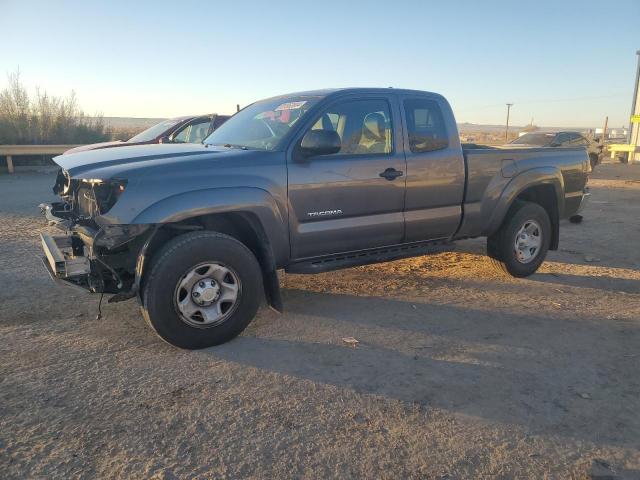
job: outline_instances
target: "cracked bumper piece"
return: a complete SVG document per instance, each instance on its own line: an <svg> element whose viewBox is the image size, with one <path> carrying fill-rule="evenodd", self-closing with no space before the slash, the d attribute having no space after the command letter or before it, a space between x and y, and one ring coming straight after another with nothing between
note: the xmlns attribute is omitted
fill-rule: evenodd
<svg viewBox="0 0 640 480"><path fill-rule="evenodd" d="M51 278L66 285L82 288L86 290L90 290L89 283L89 277L91 273L91 263L89 258L78 251L83 247L73 242L78 240L69 235L59 236L53 236L45 233L41 233L41 242L44 253L43 262Z"/></svg>

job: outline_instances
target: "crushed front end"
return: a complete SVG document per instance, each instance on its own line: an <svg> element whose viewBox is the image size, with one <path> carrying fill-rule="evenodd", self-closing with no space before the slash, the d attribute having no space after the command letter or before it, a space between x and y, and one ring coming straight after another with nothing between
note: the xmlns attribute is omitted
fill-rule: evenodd
<svg viewBox="0 0 640 480"><path fill-rule="evenodd" d="M137 273L140 254L153 230L152 225L112 225L101 222L101 216L110 210L125 191L127 184L126 180L72 179L62 168L58 174L53 190L61 198L60 202L40 205L43 214L49 223L56 226L62 231L60 235L41 234L42 247L44 252L43 262L52 278L66 284L82 288L92 292L121 294L122 299L134 296L137 289Z"/></svg>

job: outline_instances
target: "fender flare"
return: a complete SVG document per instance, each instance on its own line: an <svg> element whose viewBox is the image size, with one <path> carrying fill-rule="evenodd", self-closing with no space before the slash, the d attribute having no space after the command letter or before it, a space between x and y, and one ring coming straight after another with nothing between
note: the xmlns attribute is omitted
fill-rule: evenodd
<svg viewBox="0 0 640 480"><path fill-rule="evenodd" d="M515 176L504 188L492 209L492 212L486 225L483 235L489 236L497 231L500 227L514 202L520 194L530 187L542 185L551 185L554 189L556 196L556 201L558 214L555 219L551 218L554 231L553 237L557 240L557 232L560 213L564 210L564 180L561 172L558 168L550 166L545 166L524 171Z"/></svg>
<svg viewBox="0 0 640 480"><path fill-rule="evenodd" d="M289 242L287 226L287 217L282 212L273 196L265 190L254 187L224 187L196 190L177 194L163 199L147 207L132 220L131 224L160 224L173 223L195 217L219 213L241 213L254 215L259 221L266 236L270 241L276 263L280 263L288 258L289 252Z"/></svg>

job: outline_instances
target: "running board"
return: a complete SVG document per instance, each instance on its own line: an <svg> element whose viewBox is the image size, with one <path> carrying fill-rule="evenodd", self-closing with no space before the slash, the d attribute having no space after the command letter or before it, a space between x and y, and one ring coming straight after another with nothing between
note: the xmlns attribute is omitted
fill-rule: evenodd
<svg viewBox="0 0 640 480"><path fill-rule="evenodd" d="M454 244L447 240L437 241L421 242L350 252L329 256L315 258L292 263L284 269L288 273L312 274L376 263L386 262L400 259L413 257L450 251L454 250Z"/></svg>

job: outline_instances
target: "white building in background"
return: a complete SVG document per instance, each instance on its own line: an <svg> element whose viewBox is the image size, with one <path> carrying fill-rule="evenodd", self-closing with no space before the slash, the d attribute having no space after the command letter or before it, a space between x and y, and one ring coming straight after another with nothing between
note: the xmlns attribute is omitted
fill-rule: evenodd
<svg viewBox="0 0 640 480"><path fill-rule="evenodd" d="M608 128L605 137L611 140L620 140L625 144L629 132L628 127L621 127L617 128ZM594 134L595 137L598 138L602 135L603 129L601 128L596 128Z"/></svg>

